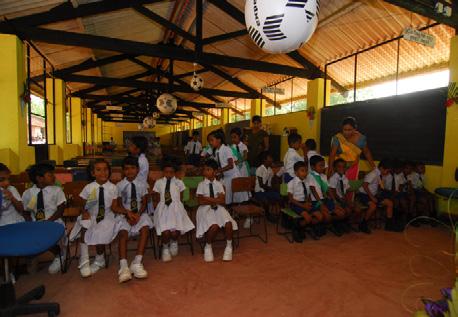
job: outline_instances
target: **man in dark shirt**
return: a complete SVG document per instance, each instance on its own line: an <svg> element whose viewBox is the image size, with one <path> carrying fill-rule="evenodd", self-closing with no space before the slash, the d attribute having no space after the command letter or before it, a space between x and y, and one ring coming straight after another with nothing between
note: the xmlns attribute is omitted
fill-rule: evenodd
<svg viewBox="0 0 458 317"><path fill-rule="evenodd" d="M262 128L262 121L260 116L257 115L252 117L252 127L251 132L248 137L248 161L250 165L251 169L251 174L255 175L256 168L260 166L261 163L259 159L260 154L265 151L268 151L269 147L269 140L268 135Z"/></svg>

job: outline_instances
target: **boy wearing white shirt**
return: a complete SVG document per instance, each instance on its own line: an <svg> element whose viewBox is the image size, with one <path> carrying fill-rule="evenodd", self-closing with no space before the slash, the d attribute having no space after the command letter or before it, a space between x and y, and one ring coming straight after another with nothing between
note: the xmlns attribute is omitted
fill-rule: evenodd
<svg viewBox="0 0 458 317"><path fill-rule="evenodd" d="M260 160L262 163L256 170L255 198L264 205L264 209L268 211L267 214L267 218L271 221L275 222L275 217L279 215L280 209L280 204L281 198L280 193L272 189L272 184L273 172L271 167L273 163L272 155L267 152L263 152L260 156Z"/></svg>
<svg viewBox="0 0 458 317"><path fill-rule="evenodd" d="M284 157L284 162L285 172L284 177L285 183L287 183L294 178L295 174L294 169L294 164L300 161L304 161L304 157L297 152L300 148L304 149L304 145L302 143L302 136L296 133L293 133L288 136L288 142L289 148Z"/></svg>
<svg viewBox="0 0 458 317"><path fill-rule="evenodd" d="M202 146L198 139L199 135L199 132L195 130L192 134L192 139L188 141L188 142L184 148L185 154L187 158L189 164L196 166L198 166L200 162L200 158L202 150Z"/></svg>
<svg viewBox="0 0 458 317"><path fill-rule="evenodd" d="M313 139L307 139L304 144L305 146L305 151L308 163L308 167L310 171L311 169L310 164L310 160L312 156L318 155L322 155L316 151L317 147L316 141ZM327 168L327 164L325 161L325 168Z"/></svg>
<svg viewBox="0 0 458 317"><path fill-rule="evenodd" d="M25 221L22 215L24 210L23 207L21 196L15 187L10 184L9 178L11 173L8 167L2 163L0 163L0 226L11 224Z"/></svg>

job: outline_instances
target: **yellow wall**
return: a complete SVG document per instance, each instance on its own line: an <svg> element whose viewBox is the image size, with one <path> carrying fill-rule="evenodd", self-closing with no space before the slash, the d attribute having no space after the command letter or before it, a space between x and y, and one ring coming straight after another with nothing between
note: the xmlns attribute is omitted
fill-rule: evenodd
<svg viewBox="0 0 458 317"><path fill-rule="evenodd" d="M25 58L23 44L16 36L12 35L0 34L0 99L2 103L0 107L0 118L1 118L0 131L0 161L8 165L12 172L16 173L26 168L34 162L34 147L28 146L27 139L27 108L21 109L20 97L23 92L24 81L25 77Z"/></svg>

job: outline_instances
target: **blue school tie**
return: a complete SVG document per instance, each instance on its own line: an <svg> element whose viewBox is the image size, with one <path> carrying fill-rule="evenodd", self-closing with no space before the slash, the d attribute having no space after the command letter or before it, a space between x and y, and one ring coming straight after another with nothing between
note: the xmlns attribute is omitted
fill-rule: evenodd
<svg viewBox="0 0 458 317"><path fill-rule="evenodd" d="M209 184L209 188L210 198L215 198L214 190L213 185L213 184L211 181ZM217 206L215 205L211 205L211 209L216 210L217 208Z"/></svg>
<svg viewBox="0 0 458 317"><path fill-rule="evenodd" d="M165 190L165 203L168 207L172 202L172 199L170 191L171 181L171 179L167 179Z"/></svg>
<svg viewBox="0 0 458 317"><path fill-rule="evenodd" d="M131 197L130 195L131 200L130 207L131 207L131 211L135 213L138 213L138 204L137 199L136 186L133 181L131 184Z"/></svg>
<svg viewBox="0 0 458 317"><path fill-rule="evenodd" d="M194 143L193 147L192 154L197 154L195 153L196 151L196 145L198 144Z"/></svg>
<svg viewBox="0 0 458 317"><path fill-rule="evenodd" d="M98 205L98 212L96 218L96 222L98 223L104 219L105 213L105 208L104 193L104 189L101 185L99 188Z"/></svg>
<svg viewBox="0 0 458 317"><path fill-rule="evenodd" d="M43 191L41 188L37 195L37 204L35 217L36 221L40 221L45 219L44 204Z"/></svg>
<svg viewBox="0 0 458 317"><path fill-rule="evenodd" d="M306 186L306 184L302 181L301 183L303 188L304 196L304 201L308 200L307 199L308 194Z"/></svg>

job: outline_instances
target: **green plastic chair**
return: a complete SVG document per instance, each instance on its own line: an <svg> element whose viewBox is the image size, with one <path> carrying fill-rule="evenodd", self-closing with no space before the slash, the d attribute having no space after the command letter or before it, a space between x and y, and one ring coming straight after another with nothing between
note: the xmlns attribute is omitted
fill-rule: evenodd
<svg viewBox="0 0 458 317"><path fill-rule="evenodd" d="M282 183L280 186L280 195L284 197L287 197L288 195L288 188L286 183Z"/></svg>
<svg viewBox="0 0 458 317"><path fill-rule="evenodd" d="M187 186L183 192L183 203L186 204L190 199L190 190Z"/></svg>
<svg viewBox="0 0 458 317"><path fill-rule="evenodd" d="M197 189L199 183L203 181L205 177L201 176L193 176L191 177L184 177L183 180L184 183L187 188L192 189Z"/></svg>
<svg viewBox="0 0 458 317"><path fill-rule="evenodd" d="M350 180L349 183L350 187L350 191L354 192L358 191L358 189L362 186L364 181L362 180Z"/></svg>

